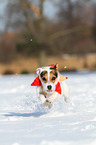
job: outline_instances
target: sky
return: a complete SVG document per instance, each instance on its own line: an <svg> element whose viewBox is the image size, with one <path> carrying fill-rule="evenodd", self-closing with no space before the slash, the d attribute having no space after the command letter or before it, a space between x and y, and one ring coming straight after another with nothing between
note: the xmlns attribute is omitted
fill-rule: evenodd
<svg viewBox="0 0 96 145"><path fill-rule="evenodd" d="M48 18L53 19L55 17L57 10L55 6L54 8L54 4L51 2L47 0L46 0L44 6L44 13Z"/></svg>
<svg viewBox="0 0 96 145"><path fill-rule="evenodd" d="M0 17L2 18L4 16L4 12L6 4L7 4L7 0L0 0ZM3 19L1 19L0 22L0 31L1 29L1 32L4 27Z"/></svg>
<svg viewBox="0 0 96 145"><path fill-rule="evenodd" d="M48 18L53 20L55 18L58 11L58 5L54 5L54 1L56 3L57 1L57 4L59 0L45 0L44 5L44 15L48 17ZM0 17L4 16L5 9L6 3L7 5L8 0L0 0ZM4 27L4 23L2 22L2 18L0 21L0 29L1 31ZM34 4L38 3L38 0L33 0ZM91 3L95 1L96 1L96 0L89 0L90 3L91 1ZM77 0L72 0L73 2Z"/></svg>
<svg viewBox="0 0 96 145"><path fill-rule="evenodd" d="M55 17L57 10L54 6L54 4L48 0L45 0L44 7L44 15L48 17L49 19L53 19ZM4 12L6 4L7 4L7 0L0 0L0 17L4 16ZM3 24L1 20L0 23L0 29L1 31L4 27L4 22Z"/></svg>

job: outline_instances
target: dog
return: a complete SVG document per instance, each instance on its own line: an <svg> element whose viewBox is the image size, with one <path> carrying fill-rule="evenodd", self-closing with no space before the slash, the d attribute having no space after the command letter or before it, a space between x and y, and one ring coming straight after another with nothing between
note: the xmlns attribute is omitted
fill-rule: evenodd
<svg viewBox="0 0 96 145"><path fill-rule="evenodd" d="M37 86L37 95L38 99L40 99L44 107L51 109L53 105L53 103L57 101L63 96L64 96L64 99L66 103L69 103L70 99L69 96L69 88L65 81L64 80L68 79L68 77L64 77L61 75L60 74L58 70L58 64L54 65L50 65L45 67L37 68L36 72L38 76L33 82L31 85L32 86Z"/></svg>

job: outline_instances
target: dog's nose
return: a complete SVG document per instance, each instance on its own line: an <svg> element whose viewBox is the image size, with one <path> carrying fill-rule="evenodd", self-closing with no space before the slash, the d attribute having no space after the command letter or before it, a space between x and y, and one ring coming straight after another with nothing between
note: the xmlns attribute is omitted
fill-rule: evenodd
<svg viewBox="0 0 96 145"><path fill-rule="evenodd" d="M51 90L52 86L50 85L47 86L48 90Z"/></svg>

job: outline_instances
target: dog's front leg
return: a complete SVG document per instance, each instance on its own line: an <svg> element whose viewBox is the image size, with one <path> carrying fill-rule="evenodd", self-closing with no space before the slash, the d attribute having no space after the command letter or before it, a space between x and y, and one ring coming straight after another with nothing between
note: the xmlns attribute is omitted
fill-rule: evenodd
<svg viewBox="0 0 96 145"><path fill-rule="evenodd" d="M50 109L52 108L54 102L58 101L61 97L60 96L58 97L57 98L58 94L56 91L54 94L48 95L47 94L46 99L44 103L43 102L43 106L44 106Z"/></svg>
<svg viewBox="0 0 96 145"><path fill-rule="evenodd" d="M56 102L61 98L61 94L60 96L57 92L52 93L54 94L48 96L48 100L52 103Z"/></svg>
<svg viewBox="0 0 96 145"><path fill-rule="evenodd" d="M41 88L39 87L37 87L37 96L38 98L42 103L45 108L47 108L51 109L52 108L52 104L51 101L48 100L47 96L45 97L43 93Z"/></svg>
<svg viewBox="0 0 96 145"><path fill-rule="evenodd" d="M54 94L56 93L49 95L47 93L46 98L46 99L44 103L43 104L44 107L51 109L53 105L54 102L57 101L57 96L56 98L57 94L58 93Z"/></svg>
<svg viewBox="0 0 96 145"><path fill-rule="evenodd" d="M43 104L44 107L47 108L51 109L53 105L52 102L47 99L46 99L44 103Z"/></svg>
<svg viewBox="0 0 96 145"><path fill-rule="evenodd" d="M40 101L41 99L42 105L44 103L46 99L45 96L44 96L42 91L40 87L37 87L37 96Z"/></svg>

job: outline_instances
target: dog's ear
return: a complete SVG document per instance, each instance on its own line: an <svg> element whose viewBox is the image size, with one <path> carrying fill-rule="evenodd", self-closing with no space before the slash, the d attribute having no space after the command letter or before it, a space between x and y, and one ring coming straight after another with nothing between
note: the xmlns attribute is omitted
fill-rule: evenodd
<svg viewBox="0 0 96 145"><path fill-rule="evenodd" d="M58 72L58 64L56 62L55 68Z"/></svg>
<svg viewBox="0 0 96 145"><path fill-rule="evenodd" d="M37 68L36 71L36 72L38 76L41 72L41 68Z"/></svg>

